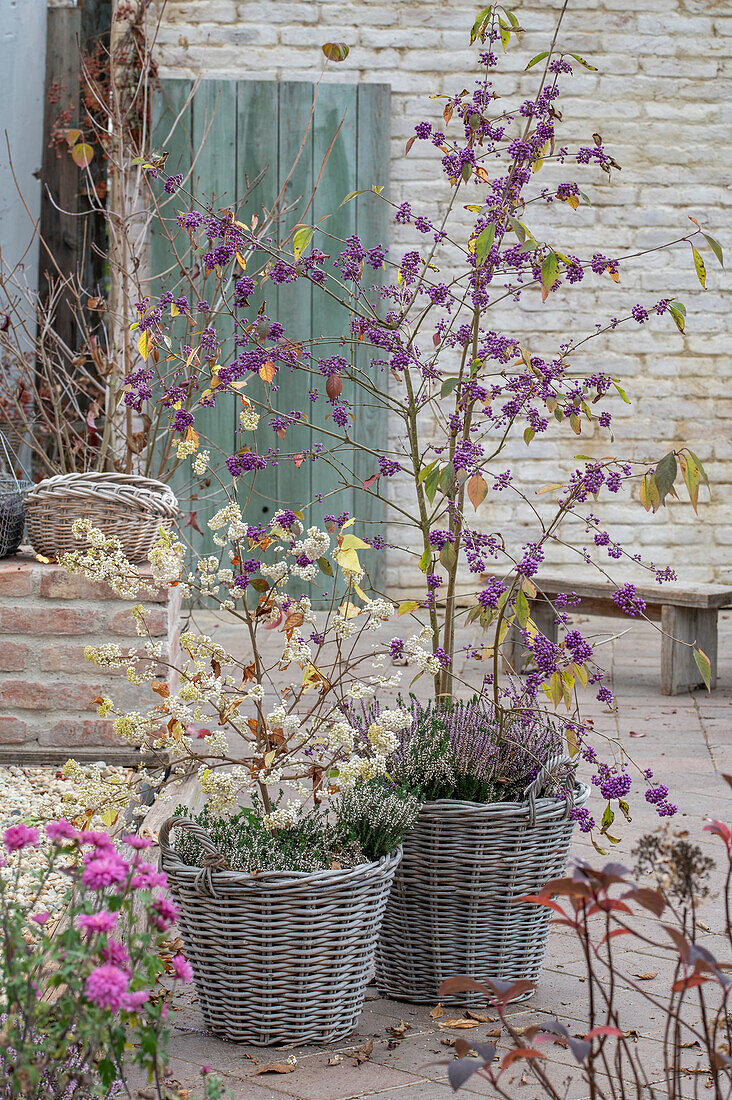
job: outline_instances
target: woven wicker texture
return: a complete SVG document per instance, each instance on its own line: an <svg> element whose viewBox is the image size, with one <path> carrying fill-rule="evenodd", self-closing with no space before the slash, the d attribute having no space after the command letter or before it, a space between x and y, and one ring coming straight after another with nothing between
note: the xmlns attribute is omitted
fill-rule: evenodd
<svg viewBox="0 0 732 1100"><path fill-rule="evenodd" d="M348 1036L357 1025L372 968L376 942L393 876L401 857L400 849L379 861L347 869L311 873L267 872L256 875L227 869L206 831L186 818L174 817L165 822L160 832L161 863L180 911L179 927L192 968L201 1009L207 1027L217 1035L230 1040L261 1045L329 1042ZM186 866L169 843L172 828L189 828L204 845L207 868Z"/></svg>
<svg viewBox="0 0 732 1100"><path fill-rule="evenodd" d="M488 978L537 980L543 963L549 933L551 912L542 906L516 904L515 899L537 890L565 869L574 823L567 815L571 806L583 805L590 793L587 785L577 784L572 805L554 798L532 797L525 802L485 804L443 800L424 804L415 828L405 837L403 860L395 876L376 953L376 979L379 990L386 995L416 1003L436 1003L439 984L450 976L465 975L481 980ZM460 1005L486 1003L480 993L453 994L447 1002Z"/></svg>
<svg viewBox="0 0 732 1100"><path fill-rule="evenodd" d="M24 509L24 498L33 483L24 476L15 452L3 432L0 432L0 559L17 552L22 540L25 520ZM20 468L21 476L17 476Z"/></svg>
<svg viewBox="0 0 732 1100"><path fill-rule="evenodd" d="M70 529L76 519L87 518L107 535L118 538L128 559L134 562L145 561L161 526L170 529L178 513L178 502L171 489L161 482L131 474L99 473L62 474L41 481L30 490L25 499L27 537L37 553L50 557L80 549L82 545Z"/></svg>

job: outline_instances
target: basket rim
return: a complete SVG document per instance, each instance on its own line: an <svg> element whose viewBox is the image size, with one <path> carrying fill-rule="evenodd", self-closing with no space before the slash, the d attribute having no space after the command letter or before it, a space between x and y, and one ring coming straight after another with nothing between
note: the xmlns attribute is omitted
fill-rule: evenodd
<svg viewBox="0 0 732 1100"><path fill-rule="evenodd" d="M45 478L34 484L30 492L33 496L49 494L67 488L79 488L119 490L123 492L127 489L136 492L144 492L176 499L174 492L167 483L141 475L105 472L76 473L60 474Z"/></svg>
<svg viewBox="0 0 732 1100"><path fill-rule="evenodd" d="M440 799L424 802L420 810L420 818L425 811L439 816L441 810L448 812L460 810L469 814L489 816L494 813L497 817L520 813L529 813L531 801L527 798L519 802L515 801L477 802L455 799ZM543 795L535 798L536 812L548 811L555 807L564 813L565 800L557 796ZM575 780L573 791L573 808L581 805L589 796L592 787L583 781Z"/></svg>
<svg viewBox="0 0 732 1100"><path fill-rule="evenodd" d="M211 869L184 863L173 847L161 853L161 866L164 872L172 878L189 878L192 884L203 874L209 873L213 887L240 887L252 890L259 890L266 887L275 888L299 887L311 885L322 886L328 884L341 885L386 875L400 863L402 856L402 845L378 860L361 863L351 868L333 869L329 868L310 872L287 871L283 870L257 873L240 870Z"/></svg>

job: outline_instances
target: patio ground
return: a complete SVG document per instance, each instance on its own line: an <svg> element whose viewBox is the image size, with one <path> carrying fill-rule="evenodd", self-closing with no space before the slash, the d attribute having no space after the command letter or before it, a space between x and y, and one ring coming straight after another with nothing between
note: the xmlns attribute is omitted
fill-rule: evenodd
<svg viewBox="0 0 732 1100"><path fill-rule="evenodd" d="M170 1050L173 1077L196 1096L205 1064L222 1074L234 1097L255 1100L346 1100L363 1097L382 1097L397 1100L435 1100L452 1095L442 1066L429 1064L452 1056L448 1043L458 1035L485 1040L496 1027L487 1022L469 1031L450 1030L429 1016L430 1006L415 1006L381 998L371 986L357 1034L329 1048L265 1049L227 1043L207 1035L193 994L182 998L172 1018ZM732 741L729 712L732 695L732 611L720 613L720 662L718 690L665 697L659 691L660 636L650 624L634 622L626 634L604 646L603 661L610 671L620 711L610 715L587 694L586 715L594 717L597 730L616 735L629 754L667 783L680 812L670 821L673 834L687 837L715 859L721 856L720 843L702 831L705 815L732 821L732 792L719 773L732 771ZM545 968L533 999L511 1010L521 1028L546 1015L564 1020L573 1032L584 1031L583 971L578 945L571 933L556 927L552 933ZM624 1027L637 1029L646 1046L645 1065L648 1076L663 1095L664 1069L660 1039L665 1018L660 1011L650 1013L637 994L627 993ZM639 836L658 827L659 821L651 807L635 794L632 823L620 826L621 841L611 857L632 864L631 849ZM701 904L700 919L709 930L702 940L723 956L723 912L720 902L721 873L714 874L712 894ZM670 969L660 953L650 948L626 959L629 974L654 974L648 988L666 994ZM225 644L233 641L231 627L206 615L197 624ZM523 1076L519 1062L510 1087L522 1100L534 1100L539 1090ZM579 619L586 631L599 637L618 629L618 620ZM563 1049L547 1047L560 1079L572 1076L572 1063ZM599 863L600 859L585 837L576 835L573 853ZM476 1077L460 1092L466 1096L491 1095L490 1085ZM588 1092L576 1078L567 1085L566 1100L583 1100ZM370 1056L362 1061L356 1053L374 1040ZM688 1050L688 1066L692 1071L699 1055ZM689 1095L696 1094L698 1078L690 1077ZM277 1063L285 1072L266 1072L270 1063ZM446 1010L444 1019L462 1015L461 1010ZM286 1062L291 1055L297 1060L292 1070ZM594 799L595 815L603 807ZM499 1052L506 1042L498 1040Z"/></svg>

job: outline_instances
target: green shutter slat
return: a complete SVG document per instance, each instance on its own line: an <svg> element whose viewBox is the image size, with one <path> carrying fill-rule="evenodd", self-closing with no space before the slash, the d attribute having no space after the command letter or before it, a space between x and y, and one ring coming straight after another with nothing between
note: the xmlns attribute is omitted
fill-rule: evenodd
<svg viewBox="0 0 732 1100"><path fill-rule="evenodd" d="M389 192L390 104L390 86L362 84L358 88L357 151L357 172L356 189L363 190L382 185L385 195ZM358 235L367 249L379 243L388 248L391 208L376 195L361 195L354 202ZM386 446L387 432L386 416L384 410L368 399L361 391L357 413L357 437L375 451ZM366 537L384 533L380 529L386 517L385 505L376 497L363 493L359 497L358 514L364 525ZM357 346L356 366L372 381L387 385L389 376L385 369L372 367L371 360L382 356L360 342ZM386 551L375 551L362 557L368 568L370 582L375 591L383 591L386 581ZM379 470L376 456L360 453L356 457L356 479L361 484ZM376 272L369 270L369 280L379 286L388 281L386 268ZM371 489L387 495L388 483L382 478Z"/></svg>

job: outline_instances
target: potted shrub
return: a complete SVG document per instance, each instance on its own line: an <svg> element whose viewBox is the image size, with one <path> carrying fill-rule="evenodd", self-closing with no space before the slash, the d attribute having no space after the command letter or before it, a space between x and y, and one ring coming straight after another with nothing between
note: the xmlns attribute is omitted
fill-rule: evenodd
<svg viewBox="0 0 732 1100"><path fill-rule="evenodd" d="M447 785L432 799L426 774L415 773L412 788L428 799L395 886L394 906L409 906L409 890L419 891L425 932L414 944L437 974L443 965L490 978L479 959L453 962L454 941L428 912L437 902L439 853L466 853L457 875L476 934L494 937L490 964L511 975L538 972L546 941L546 925L512 903L509 882L535 890L561 872L574 822L599 844L611 843L616 810L626 815L634 771L661 817L675 812L666 789L607 735L582 723L579 691L590 686L609 709L615 706L593 643L569 622L572 592L555 597L552 605L562 629L558 643L543 634L532 619L531 601L541 594L542 564L571 521L588 535L577 559L611 577L611 562L628 558L663 584L675 574L624 547L600 519L604 501L638 486L645 510L660 508L681 472L694 506L706 474L688 447L670 452L655 462L584 456L570 473L552 468L541 494L525 481L517 454L552 432L573 445L584 430L584 448L605 455L613 400L628 400L622 387L589 352L618 328L670 321L683 331L686 308L672 296L623 309L584 335L573 330L555 346L530 347L520 338L522 304L550 309L583 278L616 283L626 265L643 255L567 254L571 229L558 223L587 201L567 164L611 175L619 167L597 133L572 152L556 141L560 84L591 63L560 48L559 33L526 67L540 74L533 95L512 107L500 98L493 79L500 48L512 48L522 31L514 14L490 6L478 15L469 37L479 50L480 76L473 89L446 97L441 121L418 123L405 152L418 141L434 148L447 200L432 218L406 202L394 203L380 186L345 196L343 202L389 202L396 222L414 232L414 247L392 259L381 244L334 236L327 221L294 227L280 248L258 228L189 194L175 177L165 181L191 204L178 218L206 262L190 264L190 283L206 306L207 326L197 339L164 310L171 294L142 305L147 352L163 346L185 379L187 407L171 417L173 438L185 443L200 411L228 399L239 405L242 439L225 463L234 483L231 502L211 522L216 531L229 526L222 559L206 558L198 574L205 591L241 617L253 648L249 671L259 683L263 672L253 636L268 620L294 636L282 660L301 667L303 687L319 691L316 718L342 676L330 674L324 631L334 630L336 670L346 650L361 662L358 643L374 623L382 641L377 653L408 666L433 705L393 724L385 693L394 691L400 672L363 678L340 698L340 715L349 714L348 752L365 740L378 742L381 771L403 767L405 745L419 745L425 725L443 732L466 717L458 700L478 695L471 712L502 761L517 730L535 740L507 789ZM246 524L233 499L250 500L263 470L286 463L288 484L302 466L336 471L336 485L305 504L318 522L308 540L292 535L300 508L262 529ZM347 330L309 340L250 304L273 283L283 304L288 286L303 280L347 310ZM362 566L360 551L387 551L389 564L409 565L414 580L400 596L397 614L412 630L387 639L385 602L363 588L371 555ZM279 727L303 699L300 688L282 697L281 718L257 704L250 716L257 743L253 767L264 782L284 743ZM332 593L321 621L311 606L279 591L284 576L315 585L333 566L316 543L332 535L335 562L349 577L346 594ZM389 932L379 948L379 972L393 994L432 997ZM527 676L500 676L500 657L509 631L519 634L533 663ZM351 437L351 420L364 414L389 421L389 444L376 449ZM698 225L669 244L689 247L700 282L706 278L700 246L722 258L719 243ZM585 804L587 789L575 782L565 760L593 765L592 783L606 802L598 827ZM645 612L632 581L616 582L615 604L631 617ZM339 490L355 491L363 539L349 531L355 517L336 515ZM505 874L487 903L482 864L500 860ZM224 353L214 326L218 316L235 321L231 355ZM164 745L174 738L181 693L166 703ZM377 692L381 706L364 725L356 721L354 707ZM209 452L191 443L194 474L212 476ZM509 301L516 306L516 326L499 332L496 310ZM306 408L289 409L285 380L296 375ZM204 647L197 675L218 674L220 659ZM502 531L487 502L514 501ZM532 211L546 208L560 227L540 230ZM334 754L332 779L341 787L351 768ZM222 706L220 719L248 735L245 721ZM153 717L131 727L155 743ZM320 760L310 775L316 785L330 773ZM696 646L696 662L708 678L709 661ZM609 750L601 760L592 741L603 738ZM212 388L211 347L219 364ZM486 904L495 907L495 924L486 919ZM420 857L429 843L430 866Z"/></svg>
<svg viewBox="0 0 732 1100"><path fill-rule="evenodd" d="M239 619L250 649L243 657L227 652L209 637L188 629L166 662L177 671L174 689L155 678L162 656L151 636L142 652L113 645L86 649L85 657L106 668L126 669L128 677L157 693L146 712L120 713L110 699L99 699L99 714L114 715L114 730L153 757L166 753L175 774L196 766L204 810L189 816L181 806L160 830L162 866L180 910L180 926L206 1024L221 1037L258 1044L330 1042L350 1034L360 1015L390 884L401 857L401 837L416 821L419 799L386 776L386 760L411 716L402 708L384 708L363 735L348 717L351 702L376 694L387 650L379 644L370 655L371 677L362 655L351 659L347 650L395 612L386 599L367 600L368 611L355 626L351 600L362 574L357 551L366 543L344 528L332 548L329 533L312 527L306 532L293 512L279 510L266 530L246 524L233 498L209 522L241 567L236 573L208 558L189 574L182 570L184 546L163 530L149 556L155 586L177 585L219 601ZM80 519L73 528L87 546L61 559L69 571L105 581L130 599L149 587L115 541ZM308 596L291 597L289 583L329 572L341 596L317 627ZM148 634L142 607L133 612L141 635ZM163 780L144 771L140 784ZM279 643L272 647L272 630L280 630Z"/></svg>

